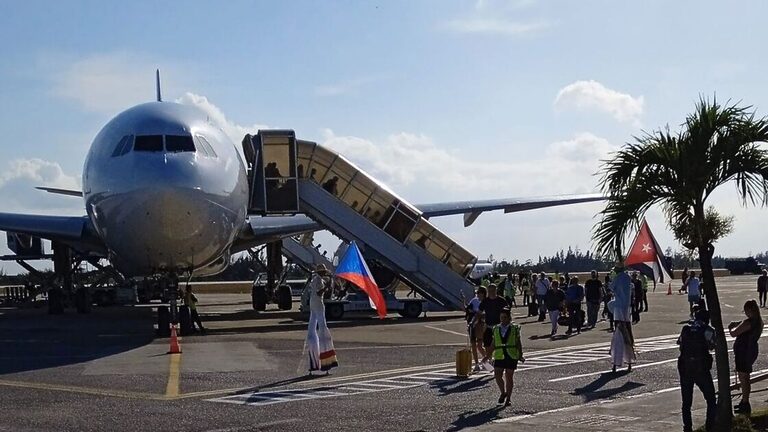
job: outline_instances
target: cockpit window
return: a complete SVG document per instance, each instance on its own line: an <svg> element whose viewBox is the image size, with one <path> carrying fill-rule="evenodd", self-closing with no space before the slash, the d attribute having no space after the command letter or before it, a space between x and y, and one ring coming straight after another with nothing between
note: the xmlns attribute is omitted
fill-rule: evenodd
<svg viewBox="0 0 768 432"><path fill-rule="evenodd" d="M163 152L163 135L139 135L135 137L134 151L155 152Z"/></svg>
<svg viewBox="0 0 768 432"><path fill-rule="evenodd" d="M195 135L195 139L201 152L203 152L206 156L214 158L218 157L215 151L207 139L200 135Z"/></svg>
<svg viewBox="0 0 768 432"><path fill-rule="evenodd" d="M114 150L111 157L115 157L123 155L130 151L131 146L133 138L133 135L128 135L121 138Z"/></svg>
<svg viewBox="0 0 768 432"><path fill-rule="evenodd" d="M189 135L165 135L165 143L166 151L171 152L195 152L195 146L192 137Z"/></svg>

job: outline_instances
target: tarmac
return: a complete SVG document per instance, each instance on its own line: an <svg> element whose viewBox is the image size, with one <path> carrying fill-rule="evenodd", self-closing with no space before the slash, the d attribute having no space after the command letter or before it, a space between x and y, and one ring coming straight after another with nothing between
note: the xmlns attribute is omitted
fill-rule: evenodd
<svg viewBox="0 0 768 432"><path fill-rule="evenodd" d="M466 379L455 378L454 352L466 346L465 321L460 313L432 313L417 319L405 319L393 314L381 321L368 312L329 323L341 366L328 376L308 377L305 346L306 322L297 311L278 311L273 305L264 314L252 310L248 294L199 294L200 311L208 333L181 337L182 354L168 355L169 339L154 337L154 306L96 308L86 316L70 310L63 316L48 316L44 308L0 308L0 405L7 414L0 417L0 431L132 431L138 429L158 431L344 430L415 431L527 428L531 430L603 430L612 424L628 430L681 430L675 339L687 315L686 295L666 295L666 286L649 295L650 309L635 328L639 360L631 373L609 374L607 322L600 322L595 330L549 340L550 325L525 316L526 307L513 308L513 319L521 324L526 361L517 372L511 407L496 406L498 391L489 373L477 373ZM724 322L740 319L742 302L755 295L755 276L719 278ZM766 380L757 384L752 399L754 410L765 404ZM694 423L702 423L704 402L695 391ZM754 369L768 370L768 359L761 355Z"/></svg>

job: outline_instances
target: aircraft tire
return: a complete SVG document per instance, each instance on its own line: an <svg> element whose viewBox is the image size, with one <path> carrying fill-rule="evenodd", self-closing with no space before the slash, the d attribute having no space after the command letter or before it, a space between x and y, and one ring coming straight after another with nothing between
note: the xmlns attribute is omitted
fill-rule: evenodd
<svg viewBox="0 0 768 432"><path fill-rule="evenodd" d="M88 290L85 288L79 288L75 293L75 304L77 312L81 314L85 314L90 313L91 309L91 299Z"/></svg>
<svg viewBox="0 0 768 432"><path fill-rule="evenodd" d="M254 310L259 311L266 311L267 297L266 290L264 286L253 286L252 289L252 305Z"/></svg>
<svg viewBox="0 0 768 432"><path fill-rule="evenodd" d="M179 328L181 336L185 336L191 334L193 330L191 318L191 314L190 310L188 306L180 306L179 309Z"/></svg>
<svg viewBox="0 0 768 432"><path fill-rule="evenodd" d="M402 316L408 318L418 318L422 311L422 303L419 301L408 301L403 304Z"/></svg>
<svg viewBox="0 0 768 432"><path fill-rule="evenodd" d="M158 328L156 333L158 337L170 337L170 312L168 306L159 306L157 310L157 320Z"/></svg>
<svg viewBox="0 0 768 432"><path fill-rule="evenodd" d="M63 291L59 288L51 288L48 292L48 313L53 315L64 314L64 306Z"/></svg>
<svg viewBox="0 0 768 432"><path fill-rule="evenodd" d="M292 298L291 289L289 285L279 285L277 292L277 303L280 310L292 310Z"/></svg>

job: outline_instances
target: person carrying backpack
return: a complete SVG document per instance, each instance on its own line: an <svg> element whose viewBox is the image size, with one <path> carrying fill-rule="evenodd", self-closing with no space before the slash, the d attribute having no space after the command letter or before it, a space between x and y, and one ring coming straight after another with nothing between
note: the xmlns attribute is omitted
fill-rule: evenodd
<svg viewBox="0 0 768 432"><path fill-rule="evenodd" d="M678 369L680 380L682 403L682 416L684 428L684 432L689 432L693 430L692 425L691 408L693 400L693 388L694 384L700 389L707 404L705 431L712 430L716 413L716 395L711 372L713 360L710 353L714 348L714 330L709 324L709 312L703 308L696 312L693 322L684 326L676 343L680 346L680 355L678 359Z"/></svg>

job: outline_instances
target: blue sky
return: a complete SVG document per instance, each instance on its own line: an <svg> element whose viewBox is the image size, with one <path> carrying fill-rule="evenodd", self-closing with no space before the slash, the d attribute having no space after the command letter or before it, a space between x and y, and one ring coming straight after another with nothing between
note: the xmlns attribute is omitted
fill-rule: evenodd
<svg viewBox="0 0 768 432"><path fill-rule="evenodd" d="M599 160L645 129L679 124L701 94L744 101L768 115L764 51L766 6L764 2L662 1L629 2L542 0L422 1L254 2L250 1L124 2L4 2L0 8L0 55L0 153L0 211L82 214L82 204L76 199L53 197L30 189L37 184L77 186L89 143L104 123L124 108L153 98L153 69L162 69L164 98L195 104L214 113L233 138L260 125L295 129L299 136L334 147L415 203L441 201L594 192ZM437 223L480 257L523 258L550 254L567 245L589 248L593 216L602 206L594 204L511 215L483 214L471 229L462 229L459 217ZM735 234L720 243L718 252L731 256L766 250L765 209L740 209L730 186L714 197L722 211L736 216ZM663 247L677 247L657 210L648 217Z"/></svg>

